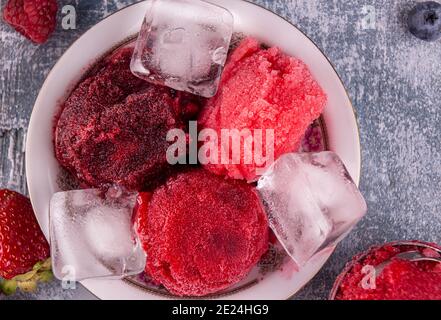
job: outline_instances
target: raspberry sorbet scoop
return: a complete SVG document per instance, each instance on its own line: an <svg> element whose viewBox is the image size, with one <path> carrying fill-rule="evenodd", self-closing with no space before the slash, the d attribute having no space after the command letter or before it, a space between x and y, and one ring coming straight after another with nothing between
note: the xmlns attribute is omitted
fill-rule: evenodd
<svg viewBox="0 0 441 320"><path fill-rule="evenodd" d="M367 252L353 258L336 282L339 286L334 289L336 300L441 300L441 263L426 261L414 262L393 257L402 252L419 250L423 256L441 258L440 253L435 250L410 245L406 246L397 246L393 243L378 247L372 248ZM388 260L391 261L385 265L384 270L370 278L369 269L363 269L367 266L375 267ZM441 248L433 244L427 244L433 247Z"/></svg>
<svg viewBox="0 0 441 320"><path fill-rule="evenodd" d="M4 21L11 25L14 29L29 39L38 44L46 42L56 27L56 17L58 6L56 0L8 0L3 10L3 17Z"/></svg>
<svg viewBox="0 0 441 320"><path fill-rule="evenodd" d="M302 139L309 125L320 116L325 106L327 99L326 95L319 85L313 78L307 66L300 60L286 55L277 48L262 49L260 44L254 38L245 38L230 56L225 67L217 95L209 100L199 117L200 125L204 128L209 128L215 130L220 138L222 129L249 129L253 135L253 129L260 129L264 131L263 156L266 152L265 129L274 130L274 156L276 160L282 154L298 150ZM265 162L265 158L260 156L260 152L254 152L254 161L245 161L242 151L239 164L229 164L221 163L221 153L216 164L211 163L205 167L214 173L228 176L232 178L253 181L257 177L256 169L270 164ZM232 154L231 145L228 141L219 141L220 150L227 150L228 154ZM244 142L251 134L246 134L241 137L241 145L245 146Z"/></svg>
<svg viewBox="0 0 441 320"><path fill-rule="evenodd" d="M253 187L241 181L227 180L202 169L195 169L171 178L151 195L145 194L141 196L137 216L137 229L147 255L146 273L163 285L172 293L181 296L203 296L227 288L243 279L266 251L268 244L268 222Z"/></svg>
<svg viewBox="0 0 441 320"><path fill-rule="evenodd" d="M192 96L163 87L152 85L132 75L129 65L133 49L125 48L108 57L95 67L95 71L78 85L64 104L55 129L55 148L57 160L87 186L100 187L117 183L131 189L141 190L148 184L156 184L168 167L166 153L169 144L166 140L166 135L169 130L175 128L184 128L184 120L198 109L198 102Z"/></svg>

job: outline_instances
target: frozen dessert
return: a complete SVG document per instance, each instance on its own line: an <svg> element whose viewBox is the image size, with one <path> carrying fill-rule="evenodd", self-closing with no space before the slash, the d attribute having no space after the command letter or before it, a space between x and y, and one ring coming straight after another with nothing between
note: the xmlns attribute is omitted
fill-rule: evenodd
<svg viewBox="0 0 441 320"><path fill-rule="evenodd" d="M261 163L268 150L254 154L254 163L226 164L222 162L190 166L173 166L167 162L167 152L173 142L166 140L171 129L182 129L186 144L198 146L199 136L195 145L188 121L198 119L199 134L206 128L222 137L222 129L274 130L274 160L286 153L298 150L308 127L322 112L328 99L304 63L283 53L277 48L264 48L258 41L246 37L231 54L226 64L217 95L209 100L148 82L133 75L130 69L133 47L125 47L105 57L88 72L64 102L54 123L54 141L56 158L62 166L74 175L82 188L98 188L106 190L111 184L141 192L136 213L135 226L147 258L144 276L154 283L162 284L170 293L180 296L204 296L226 289L246 278L268 248L268 220L253 184L246 183L256 180L260 168L272 163ZM234 151L221 144L228 153ZM247 137L241 136L241 145ZM317 141L322 142L321 135Z"/></svg>
<svg viewBox="0 0 441 320"><path fill-rule="evenodd" d="M168 180L166 184L155 190L152 195L145 194L141 197L137 214L137 229L147 255L146 272L156 281L162 284L171 292L180 296L203 296L226 288L243 279L266 251L268 244L268 222L253 187L242 181L225 179L200 168L178 175Z"/></svg>
<svg viewBox="0 0 441 320"><path fill-rule="evenodd" d="M223 73L219 89L217 95L209 100L199 116L199 123L202 127L213 129L221 136L221 129L252 129L274 130L274 156L276 160L282 154L299 150L302 139L309 125L320 116L327 101L327 96L312 76L306 65L298 59L286 55L279 49L275 47L267 49L262 48L259 42L252 38L245 38L229 57ZM237 179L245 179L249 181L254 181L257 175L256 170L259 166L259 162L265 162L263 158L255 159L260 156L265 157L265 142L263 148L263 153L254 153L254 160L251 164L244 161L244 153L240 155L240 164L222 163L220 154L217 163L206 164L206 168L214 173ZM219 141L219 150L231 154L231 146L226 146L227 141ZM246 134L241 137L242 146L247 138Z"/></svg>
<svg viewBox="0 0 441 320"><path fill-rule="evenodd" d="M98 187L114 184L119 184L131 189L142 189L156 181L168 167L166 153L169 144L166 140L166 135L169 130L175 128L185 128L184 120L195 114L199 108L197 99L193 96L162 87L150 84L132 75L129 66L133 48L124 48L105 59L95 67L94 71L80 83L65 102L55 127L55 148L56 156L60 164L71 172L87 186Z"/></svg>
<svg viewBox="0 0 441 320"><path fill-rule="evenodd" d="M348 265L342 274L337 280L339 287L334 289L336 292L335 299L340 300L441 300L441 263L426 261L414 262L393 257L402 252L413 250L420 251L423 256L441 258L440 251L410 245L408 246L397 246L393 244L387 244L380 247L371 248L368 252L357 256ZM386 263L383 270L378 274L374 274L374 279L369 279L371 270L367 267L375 268L381 264L390 259L390 263ZM426 244L437 248L441 248L433 244Z"/></svg>

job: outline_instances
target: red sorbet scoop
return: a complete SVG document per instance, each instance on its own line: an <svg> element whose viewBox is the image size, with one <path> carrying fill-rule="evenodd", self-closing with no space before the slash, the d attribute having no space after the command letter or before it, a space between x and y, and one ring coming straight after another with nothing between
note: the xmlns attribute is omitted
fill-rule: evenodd
<svg viewBox="0 0 441 320"><path fill-rule="evenodd" d="M129 188L141 190L148 185L156 185L168 167L166 152L170 143L166 141L167 132L174 128L184 128L184 122L198 110L199 101L194 96L171 90L165 87L152 85L132 75L129 66L133 49L125 48L108 57L96 66L94 71L78 85L64 104L55 129L55 146L56 156L61 165L73 173L80 181L89 186L100 187L117 183Z"/></svg>
<svg viewBox="0 0 441 320"><path fill-rule="evenodd" d="M274 158L276 159L283 154L298 150L302 139L309 125L321 115L327 101L327 96L313 77L307 66L300 60L286 55L278 48L262 49L259 43L254 38L245 38L229 57L223 72L219 89L215 97L209 99L198 118L202 127L212 129L221 137L223 129L251 130L251 132L244 132L240 139L242 147L246 145L246 141L260 136L253 130L262 130L262 144L261 148L255 143L253 147L253 158L251 163L241 150L232 150L230 141L219 141L219 150L223 150L224 156L239 157L240 161L225 163L219 153L217 163L206 164L207 169L215 173L237 179L244 179L248 181L254 181L259 174L258 169L272 163L267 160L267 141L271 141L271 136L267 134L267 130L273 130L274 136ZM255 152L260 148L264 152Z"/></svg>
<svg viewBox="0 0 441 320"><path fill-rule="evenodd" d="M268 222L253 187L243 182L223 179L202 169L196 169L170 179L152 194L141 195L137 216L137 229L147 255L146 272L156 281L164 285L171 293L182 296L202 296L227 288L243 279L266 251L268 243Z"/></svg>

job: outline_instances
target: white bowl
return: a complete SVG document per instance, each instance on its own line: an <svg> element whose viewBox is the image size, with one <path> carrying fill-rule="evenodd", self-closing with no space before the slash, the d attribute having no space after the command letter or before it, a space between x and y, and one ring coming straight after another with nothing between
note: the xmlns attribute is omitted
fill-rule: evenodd
<svg viewBox="0 0 441 320"><path fill-rule="evenodd" d="M64 54L50 72L40 91L33 110L28 131L26 154L26 166L28 187L32 203L39 223L45 235L48 236L48 225L49 203L52 195L59 190L57 179L60 168L54 156L52 132L54 116L61 101L63 101L88 67L110 49L139 31L147 5L145 0L125 8L109 16L93 27L77 40ZM245 1L231 0L210 0L230 10L234 16L235 22L234 30L255 37L267 44L278 46L286 53L298 57L306 63L317 80L328 95L328 104L323 115L326 126L329 149L337 153L344 162L354 181L358 182L360 177L360 152L359 135L354 111L344 87L337 73L324 55L309 38L286 20L263 8ZM282 270L271 272L256 284L220 296L227 299L286 299L293 295L317 273L332 253L332 249L315 256L300 272L295 272L287 266ZM162 299L169 298L139 288L122 280L88 280L81 283L101 299Z"/></svg>

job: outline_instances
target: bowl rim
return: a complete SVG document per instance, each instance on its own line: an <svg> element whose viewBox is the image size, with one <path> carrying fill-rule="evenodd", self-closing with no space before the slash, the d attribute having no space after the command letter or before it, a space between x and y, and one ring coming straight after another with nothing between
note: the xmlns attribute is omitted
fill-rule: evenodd
<svg viewBox="0 0 441 320"><path fill-rule="evenodd" d="M331 67L345 93L348 102L351 107L354 118L354 122L356 129L356 140L357 142L355 146L358 157L358 162L357 175L354 180L355 184L359 186L361 179L361 174L363 163L361 148L360 130L357 112L354 106L351 98L342 79L334 65L319 46L300 28L295 24L279 14L250 0L240 0L240 1L264 10L281 19L299 32L316 48ZM115 11L98 21L86 30L67 47L48 73L40 89L36 99L31 113L27 131L28 133L33 131L33 127L36 126L35 119L35 115L41 108L35 108L38 104L41 91L46 85L46 81L59 66L63 57L67 52L90 32L94 30L102 22L110 18L120 12L133 6L139 5L144 2L153 1L151 0L143 0L138 2L132 3ZM30 172L30 165L31 161L29 154L30 144L26 143L25 155L26 159L25 164L26 172ZM32 195L31 186L33 183L30 175L26 174L26 181L32 206L34 203ZM286 300L290 299L308 283L306 283L301 287L284 299ZM96 298L101 299L86 286L85 285L86 290ZM125 40L115 43L116 47L128 39ZM75 87L79 83L76 81L69 90ZM210 0L202 0L204 1L211 2ZM105 51L109 52L111 48ZM27 140L31 137L28 135ZM328 254L331 255L333 250Z"/></svg>

